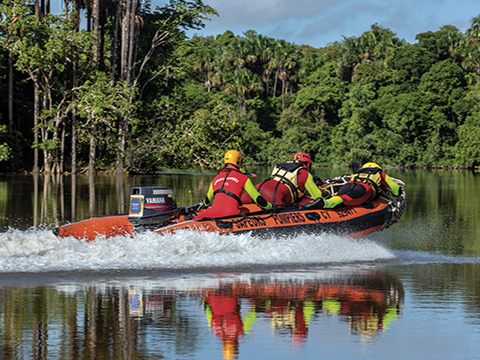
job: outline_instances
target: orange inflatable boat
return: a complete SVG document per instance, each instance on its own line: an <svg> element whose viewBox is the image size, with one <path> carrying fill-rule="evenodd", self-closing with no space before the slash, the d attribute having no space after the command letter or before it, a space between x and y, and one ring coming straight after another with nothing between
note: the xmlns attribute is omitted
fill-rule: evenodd
<svg viewBox="0 0 480 360"><path fill-rule="evenodd" d="M248 233L261 236L292 235L303 233L328 233L359 238L388 227L397 221L404 212L406 205L405 191L397 198L390 193L384 194L370 202L357 206L346 206L335 209L312 209L305 206L311 199L303 199L301 203L271 211L262 210L254 204L245 204L250 213L215 219L208 218L197 221L192 220L195 215L203 211L198 205L177 209L172 189L164 187L138 187L132 189L129 214L102 216L54 228L53 233L59 238L71 237L86 241L92 241L99 237L106 238L119 235L133 236L137 233L146 229L152 230L161 235L172 234L181 231L212 232L237 234ZM336 179L335 182L325 182L323 189L330 187L331 194L342 184Z"/></svg>

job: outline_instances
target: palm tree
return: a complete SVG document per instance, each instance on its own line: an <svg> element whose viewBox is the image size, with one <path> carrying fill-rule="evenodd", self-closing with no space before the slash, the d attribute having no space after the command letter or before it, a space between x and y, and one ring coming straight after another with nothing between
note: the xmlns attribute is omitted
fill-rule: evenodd
<svg viewBox="0 0 480 360"><path fill-rule="evenodd" d="M480 40L480 15L477 15L470 20L470 26L466 31L466 33L465 33L468 38L476 41Z"/></svg>
<svg viewBox="0 0 480 360"><path fill-rule="evenodd" d="M247 63L254 63L258 60L256 56L253 52L253 48L252 45L248 39L241 38L236 40L230 45L231 59L236 71L240 71L244 69Z"/></svg>
<svg viewBox="0 0 480 360"><path fill-rule="evenodd" d="M394 33L389 30L375 24L370 31L363 33L359 38L355 37L345 38L342 44L341 55L337 63L337 72L340 74L349 75L352 83L355 77L355 71L358 65L367 61L373 61L381 63L385 65L387 59L395 49L405 45L405 41L397 38Z"/></svg>
<svg viewBox="0 0 480 360"><path fill-rule="evenodd" d="M469 71L472 70L478 75L476 76L480 76L480 42L476 42L478 43L475 43L462 62L462 66L465 70ZM477 83L480 80L480 79L477 79Z"/></svg>
<svg viewBox="0 0 480 360"><path fill-rule="evenodd" d="M285 86L286 82L289 78L290 72L297 64L300 55L298 47L284 40L279 40L276 42L277 46L275 49L274 64L276 65L276 69L274 89L274 96L275 98L277 84L277 80L281 80L282 84L282 112L284 109L284 96L286 91L289 90Z"/></svg>
<svg viewBox="0 0 480 360"><path fill-rule="evenodd" d="M248 39L251 43L253 48L253 52L257 55L259 62L259 68L258 73L265 85L265 90L267 98L269 93L270 78L273 71L269 65L274 55L275 40L271 38L262 35L258 35Z"/></svg>
<svg viewBox="0 0 480 360"><path fill-rule="evenodd" d="M201 57L198 61L193 64L193 70L199 73L201 78L204 80L205 88L206 88L209 93L213 87L217 85L217 81L218 77L215 77L215 71L214 53L208 52Z"/></svg>
<svg viewBox="0 0 480 360"><path fill-rule="evenodd" d="M246 100L250 98L250 94L255 92L259 92L263 90L263 87L257 76L247 69L242 69L234 74L234 81L226 87L225 91L228 93L235 93L238 95L239 107L244 115L246 111Z"/></svg>

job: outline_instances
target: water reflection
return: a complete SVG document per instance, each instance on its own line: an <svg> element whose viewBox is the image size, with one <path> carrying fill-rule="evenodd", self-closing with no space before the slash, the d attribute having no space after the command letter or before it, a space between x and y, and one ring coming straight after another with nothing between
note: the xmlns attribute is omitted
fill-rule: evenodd
<svg viewBox="0 0 480 360"><path fill-rule="evenodd" d="M233 355L239 353L239 339L245 334L250 332L257 318L268 320L274 333L283 336L287 335L292 343L299 344L307 342L309 326L315 318L323 316L338 316L349 325L350 333L370 340L378 333L388 328L390 322L400 314L403 304L404 293L401 284L395 279L385 274L374 272L363 272L361 273L337 274L333 277L326 279L317 278L302 280L297 278L279 279L261 278L248 281L221 281L214 287L205 287L191 292L203 298L210 327L216 336L222 340L224 358L234 358ZM241 316L241 304L247 308L245 316Z"/></svg>
<svg viewBox="0 0 480 360"><path fill-rule="evenodd" d="M118 358L129 359L150 358L150 342L161 341L165 353L189 352L197 354L208 334L222 343L221 352L225 359L237 358L244 345L243 338L254 331L260 339L267 323L275 337L286 338L293 344L307 344L309 340L309 329L320 324L322 317L335 317L343 324L348 324L350 334L370 341L380 332L385 331L400 314L403 306L404 292L401 283L395 278L378 271L324 271L316 274L298 273L275 275L253 275L217 274L210 276L171 279L154 281L150 279L142 285L92 285L78 286L62 285L27 288L6 286L0 297L4 324L3 335L0 339L4 360L29 357L40 359L55 358L69 359Z"/></svg>

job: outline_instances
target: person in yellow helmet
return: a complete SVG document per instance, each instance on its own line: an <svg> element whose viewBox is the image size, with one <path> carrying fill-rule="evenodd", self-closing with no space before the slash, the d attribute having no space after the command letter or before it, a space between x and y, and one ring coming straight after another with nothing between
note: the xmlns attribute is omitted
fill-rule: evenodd
<svg viewBox="0 0 480 360"><path fill-rule="evenodd" d="M259 206L264 209L272 209L272 205L257 191L249 178L240 171L240 167L242 159L241 154L235 150L231 150L226 152L224 159L225 168L219 171L218 175L213 179L206 196L204 203L209 208L196 216L193 220L200 220L206 218L215 218L236 215L248 212L247 208L242 207L241 197L245 190L255 202Z"/></svg>
<svg viewBox="0 0 480 360"><path fill-rule="evenodd" d="M372 162L367 162L358 170L353 173L349 182L342 186L338 192L337 195L327 199L319 199L316 203L316 208L334 208L342 204L350 206L360 205L367 201L372 200L384 189L391 191L396 197L402 192L401 187L392 180L388 175L383 172L381 167L377 164Z"/></svg>

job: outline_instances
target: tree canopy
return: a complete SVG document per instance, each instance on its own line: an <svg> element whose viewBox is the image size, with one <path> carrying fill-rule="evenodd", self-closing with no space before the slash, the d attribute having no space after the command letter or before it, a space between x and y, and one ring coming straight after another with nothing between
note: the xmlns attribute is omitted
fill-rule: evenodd
<svg viewBox="0 0 480 360"><path fill-rule="evenodd" d="M138 173L149 173L168 168L217 168L225 150L236 149L243 153L247 164L271 164L288 159L297 151L308 152L319 165L358 165L369 160L399 167L472 167L480 165L477 145L480 141L480 55L479 16L472 17L470 26L464 34L451 25L417 35L415 44L408 44L391 30L376 24L357 37L344 38L322 49L263 36L252 29L236 35L230 31L214 36L186 38L185 29L200 29L216 11L199 0L173 0L163 7L152 10L149 2L127 0L106 2L95 0L89 3L65 2L65 13L53 15L39 1L3 0L0 6L0 77L2 81L0 101L0 168L5 171L40 169L45 172L120 170ZM87 26L82 30L78 25L78 13L87 11ZM42 158L33 157L40 150Z"/></svg>

